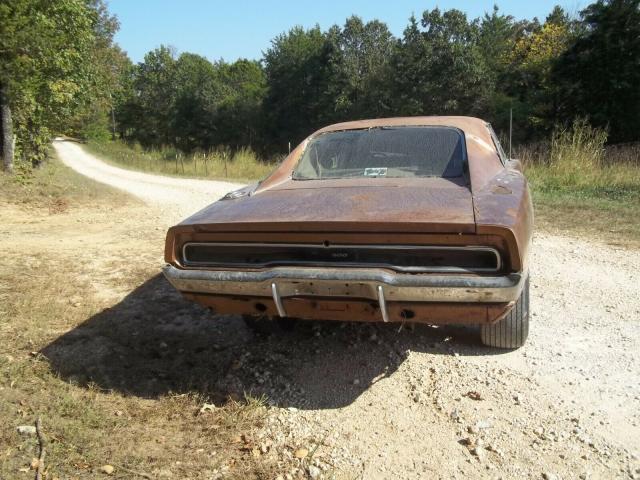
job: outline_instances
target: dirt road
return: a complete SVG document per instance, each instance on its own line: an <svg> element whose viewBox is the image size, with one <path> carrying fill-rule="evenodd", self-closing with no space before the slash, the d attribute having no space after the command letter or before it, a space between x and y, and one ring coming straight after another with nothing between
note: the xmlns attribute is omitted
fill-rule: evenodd
<svg viewBox="0 0 640 480"><path fill-rule="evenodd" d="M362 478L640 478L640 252L576 238L540 232L535 235L531 279L532 326L527 346L511 353L479 347L476 332L469 328L442 328L355 324L304 324L279 337L255 338L236 317L211 318L207 312L180 299L159 275L148 279L136 289L123 295L109 311L53 342L45 352L62 375L69 378L91 370L92 380L102 387L150 397L171 391L202 389L219 394L266 394L272 407L269 423L261 434L278 445L319 444L313 463L303 474L316 479L342 472ZM159 177L109 167L69 142L54 143L61 160L79 172L133 194L148 202L149 215L160 228L222 196L233 184ZM110 352L118 352L128 360L119 363ZM143 330L144 343L130 335ZM162 339L163 353L153 350ZM191 380L184 382L185 367Z"/></svg>
<svg viewBox="0 0 640 480"><path fill-rule="evenodd" d="M84 151L80 145L74 142L55 140L54 146L60 158L65 164L83 175L100 182L127 192L141 199L149 204L179 219L210 203L214 199L219 198L228 192L242 186L230 182L175 178L153 175L124 169L109 165Z"/></svg>

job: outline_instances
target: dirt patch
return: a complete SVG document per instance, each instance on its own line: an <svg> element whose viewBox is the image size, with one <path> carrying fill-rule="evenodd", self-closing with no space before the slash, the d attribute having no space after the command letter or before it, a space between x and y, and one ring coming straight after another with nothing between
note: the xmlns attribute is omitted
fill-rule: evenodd
<svg viewBox="0 0 640 480"><path fill-rule="evenodd" d="M198 209L202 196L166 190L167 204L123 205L116 210L72 207L65 213L26 216L19 205L4 210L0 246L14 261L0 270L3 321L0 325L1 360L0 415L7 420L0 430L1 476L21 478L18 469L30 463L34 450L33 439L19 437L14 428L43 413L56 446L50 457L51 473L91 479L99 465L110 462L162 478L230 477L283 478L635 478L639 477L640 413L640 336L640 252L571 237L539 233L534 237L531 302L533 314L530 340L524 348L509 353L480 347L474 328L323 323L301 323L292 332L263 337L253 335L236 316L216 317L180 297L159 274L165 229L184 208Z"/></svg>

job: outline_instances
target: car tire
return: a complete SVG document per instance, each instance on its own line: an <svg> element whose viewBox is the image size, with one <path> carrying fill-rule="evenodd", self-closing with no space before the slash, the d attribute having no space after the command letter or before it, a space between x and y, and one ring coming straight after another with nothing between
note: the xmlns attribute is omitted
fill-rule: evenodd
<svg viewBox="0 0 640 480"><path fill-rule="evenodd" d="M509 349L516 349L524 345L527 339L529 331L529 318L530 314L529 291L529 279L528 276L520 296L511 310L503 319L493 324L481 326L481 340L484 345L498 348Z"/></svg>
<svg viewBox="0 0 640 480"><path fill-rule="evenodd" d="M248 328L249 328L255 333L263 336L279 333L286 331L291 331L295 327L296 319L288 317L284 318L278 318L272 319L265 316L261 316L243 315L243 319Z"/></svg>

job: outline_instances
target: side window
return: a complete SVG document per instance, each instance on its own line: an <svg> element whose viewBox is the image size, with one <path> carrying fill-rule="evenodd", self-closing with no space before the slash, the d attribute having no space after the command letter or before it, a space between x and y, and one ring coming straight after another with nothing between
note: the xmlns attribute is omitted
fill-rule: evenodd
<svg viewBox="0 0 640 480"><path fill-rule="evenodd" d="M497 151L498 155L503 166L506 165L507 160L508 160L506 155L503 149L495 132L490 124L486 124L489 131L495 147Z"/></svg>

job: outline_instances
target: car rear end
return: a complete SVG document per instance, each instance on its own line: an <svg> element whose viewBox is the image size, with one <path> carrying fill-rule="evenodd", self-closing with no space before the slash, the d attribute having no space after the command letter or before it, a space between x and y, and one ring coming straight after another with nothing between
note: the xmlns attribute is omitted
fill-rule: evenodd
<svg viewBox="0 0 640 480"><path fill-rule="evenodd" d="M164 273L172 284L189 298L209 307L216 312L314 319L361 321L448 323L490 323L499 320L518 297L524 278L513 263L520 261L510 255L508 242L500 235L399 233L354 233L302 232L202 233L183 227L170 232L167 244L167 266Z"/></svg>
<svg viewBox="0 0 640 480"><path fill-rule="evenodd" d="M508 315L518 301L527 282L527 257L531 232L530 201L523 175L506 170L497 154L485 124L475 119L462 125L470 128L466 133L449 125L414 125L409 131L398 122L404 119L393 119L381 129L357 128L359 135L337 125L334 137L319 135L303 143L260 187L249 187L222 199L167 232L165 277L185 296L221 314L231 313L268 318L295 318L325 320L475 324L494 325Z"/></svg>

